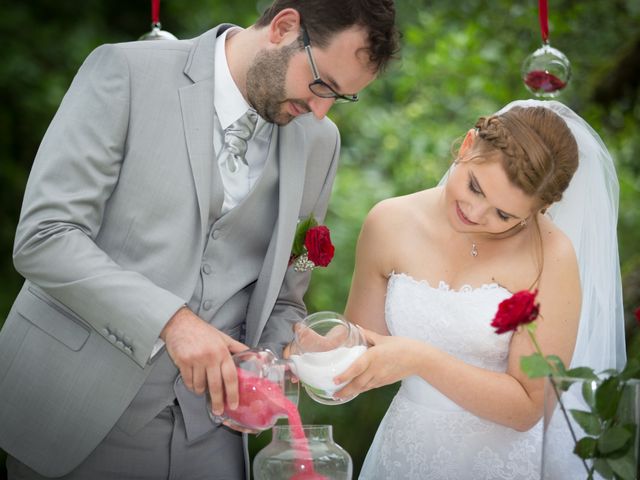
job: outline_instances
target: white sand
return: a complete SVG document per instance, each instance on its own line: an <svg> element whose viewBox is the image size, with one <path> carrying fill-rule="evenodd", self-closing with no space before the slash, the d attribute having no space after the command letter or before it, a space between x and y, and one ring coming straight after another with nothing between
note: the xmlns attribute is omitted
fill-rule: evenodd
<svg viewBox="0 0 640 480"><path fill-rule="evenodd" d="M343 387L346 383L339 385L334 384L333 378L342 373L361 355L366 351L366 346L355 346L353 347L340 347L336 349L324 352L307 353L300 355L291 355L290 358L294 366L293 371L300 380L309 386L324 391L329 398L338 390Z"/></svg>

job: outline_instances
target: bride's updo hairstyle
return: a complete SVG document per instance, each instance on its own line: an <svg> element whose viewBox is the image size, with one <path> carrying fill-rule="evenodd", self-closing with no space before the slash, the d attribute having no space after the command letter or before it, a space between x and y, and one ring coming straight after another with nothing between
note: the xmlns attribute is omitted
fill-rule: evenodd
<svg viewBox="0 0 640 480"><path fill-rule="evenodd" d="M502 163L509 180L526 194L540 200L539 208L544 208L560 200L578 166L578 148L574 137L563 119L546 107L514 107L502 114L479 118L475 125L477 132L477 136L472 149L475 154L490 153L493 149L501 152Z"/></svg>

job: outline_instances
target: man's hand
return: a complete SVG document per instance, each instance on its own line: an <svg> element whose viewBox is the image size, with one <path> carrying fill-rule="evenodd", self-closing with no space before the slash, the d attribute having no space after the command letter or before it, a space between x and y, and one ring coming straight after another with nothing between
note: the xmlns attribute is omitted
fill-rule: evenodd
<svg viewBox="0 0 640 480"><path fill-rule="evenodd" d="M160 337L165 343L168 354L180 371L185 386L190 390L200 395L208 389L211 399L213 414L220 415L224 412L225 395L229 408L234 409L238 407L238 383L235 365L231 357L232 354L249 349L246 345L235 340L207 323L185 306L175 313L160 333Z"/></svg>

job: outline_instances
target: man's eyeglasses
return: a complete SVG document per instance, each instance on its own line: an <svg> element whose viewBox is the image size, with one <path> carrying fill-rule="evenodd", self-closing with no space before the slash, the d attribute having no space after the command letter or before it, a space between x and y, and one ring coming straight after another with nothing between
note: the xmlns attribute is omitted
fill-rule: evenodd
<svg viewBox="0 0 640 480"><path fill-rule="evenodd" d="M301 24L301 30L303 38L303 45L309 61L314 80L308 85L311 92L315 95L322 98L331 98L335 99L336 103L350 103L358 101L358 94L341 94L337 92L329 85L320 78L317 67L312 54L309 36L305 27Z"/></svg>

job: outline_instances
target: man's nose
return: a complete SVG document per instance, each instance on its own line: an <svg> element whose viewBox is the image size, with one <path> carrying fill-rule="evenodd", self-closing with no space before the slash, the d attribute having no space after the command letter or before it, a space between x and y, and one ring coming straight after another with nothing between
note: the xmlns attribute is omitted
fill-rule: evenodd
<svg viewBox="0 0 640 480"><path fill-rule="evenodd" d="M320 120L324 118L328 112L335 102L335 98L324 98L316 96L310 100L308 104L312 111L315 117Z"/></svg>

